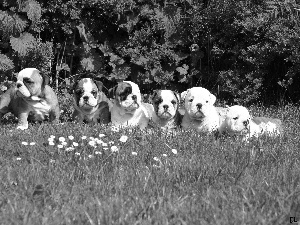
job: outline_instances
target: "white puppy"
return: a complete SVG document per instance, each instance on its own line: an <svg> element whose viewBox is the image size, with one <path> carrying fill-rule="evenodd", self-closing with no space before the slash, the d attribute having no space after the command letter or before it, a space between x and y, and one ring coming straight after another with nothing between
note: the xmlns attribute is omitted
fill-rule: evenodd
<svg viewBox="0 0 300 225"><path fill-rule="evenodd" d="M275 136L279 135L282 131L281 121L279 119L275 119L263 117L257 117L252 119L249 112L247 108L242 106L236 105L228 108L228 111L219 129L220 133L227 133L230 135L243 135L243 140L248 141L252 137L257 137L263 134L266 134L270 136Z"/></svg>
<svg viewBox="0 0 300 225"><path fill-rule="evenodd" d="M110 95L114 97L114 101L113 105L111 109L111 117L112 125L119 128L132 127L140 127L142 130L148 126L149 118L148 110L147 110L142 102L140 90L137 84L130 81L123 81L116 86L110 90Z"/></svg>
<svg viewBox="0 0 300 225"><path fill-rule="evenodd" d="M217 131L219 127L219 115L214 105L215 101L216 101L216 97L206 89L201 87L194 87L189 89L181 94L181 98L185 100L185 113L182 120L182 127L185 129L191 128L196 130L199 132L210 132Z"/></svg>

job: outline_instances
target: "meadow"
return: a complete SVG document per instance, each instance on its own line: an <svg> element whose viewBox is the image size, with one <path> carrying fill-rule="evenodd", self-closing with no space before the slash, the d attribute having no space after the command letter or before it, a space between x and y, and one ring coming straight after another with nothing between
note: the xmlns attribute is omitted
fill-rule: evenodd
<svg viewBox="0 0 300 225"><path fill-rule="evenodd" d="M252 115L262 115L276 117L282 119L284 124L284 134L279 138L262 137L258 139L253 139L249 143L241 142L239 138L222 138L217 140L211 135L198 134L192 131L180 131L174 135L166 135L157 130L150 134L136 130L113 130L109 127L98 125L75 124L66 119L70 110L62 102L62 123L55 125L47 123L37 124L30 124L29 129L25 131L16 130L16 121L10 116L4 117L0 132L0 218L1 224L70 224L74 225L91 224L234 224L289 224L294 221L300 221L300 162L299 107L291 105L267 108L258 106L251 107Z"/></svg>

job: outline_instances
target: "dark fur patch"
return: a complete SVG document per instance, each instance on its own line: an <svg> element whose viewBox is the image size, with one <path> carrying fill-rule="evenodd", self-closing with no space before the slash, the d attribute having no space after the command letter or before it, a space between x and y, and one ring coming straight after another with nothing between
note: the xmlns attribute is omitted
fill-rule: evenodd
<svg viewBox="0 0 300 225"><path fill-rule="evenodd" d="M121 82L116 86L109 90L109 98L114 98L120 101L124 101L127 97L128 95L132 94L132 88L130 84L125 82Z"/></svg>

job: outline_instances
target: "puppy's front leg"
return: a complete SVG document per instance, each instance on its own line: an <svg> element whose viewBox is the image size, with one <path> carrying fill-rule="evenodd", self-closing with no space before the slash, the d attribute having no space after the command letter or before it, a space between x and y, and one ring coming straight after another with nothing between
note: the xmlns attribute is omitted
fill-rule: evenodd
<svg viewBox="0 0 300 225"><path fill-rule="evenodd" d="M23 130L28 129L28 113L26 112L22 113L21 112L18 116L18 124L17 129Z"/></svg>
<svg viewBox="0 0 300 225"><path fill-rule="evenodd" d="M60 113L59 108L56 108L54 109L49 112L49 121L57 124L59 121L59 117Z"/></svg>
<svg viewBox="0 0 300 225"><path fill-rule="evenodd" d="M83 121L83 119L81 115L78 111L78 110L75 109L72 115L72 121L76 121L78 123L82 123Z"/></svg>

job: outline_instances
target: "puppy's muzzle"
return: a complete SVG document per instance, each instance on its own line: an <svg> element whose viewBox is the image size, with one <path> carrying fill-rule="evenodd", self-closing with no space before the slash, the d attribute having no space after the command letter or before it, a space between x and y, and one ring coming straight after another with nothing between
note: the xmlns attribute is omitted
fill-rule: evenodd
<svg viewBox="0 0 300 225"><path fill-rule="evenodd" d="M84 96L83 99L86 103L89 99L89 97L88 96Z"/></svg>
<svg viewBox="0 0 300 225"><path fill-rule="evenodd" d="M202 104L201 103L197 103L199 104L196 104L196 106L198 110L198 111L202 108Z"/></svg>
<svg viewBox="0 0 300 225"><path fill-rule="evenodd" d="M167 111L169 107L168 105L163 105L164 111Z"/></svg>

